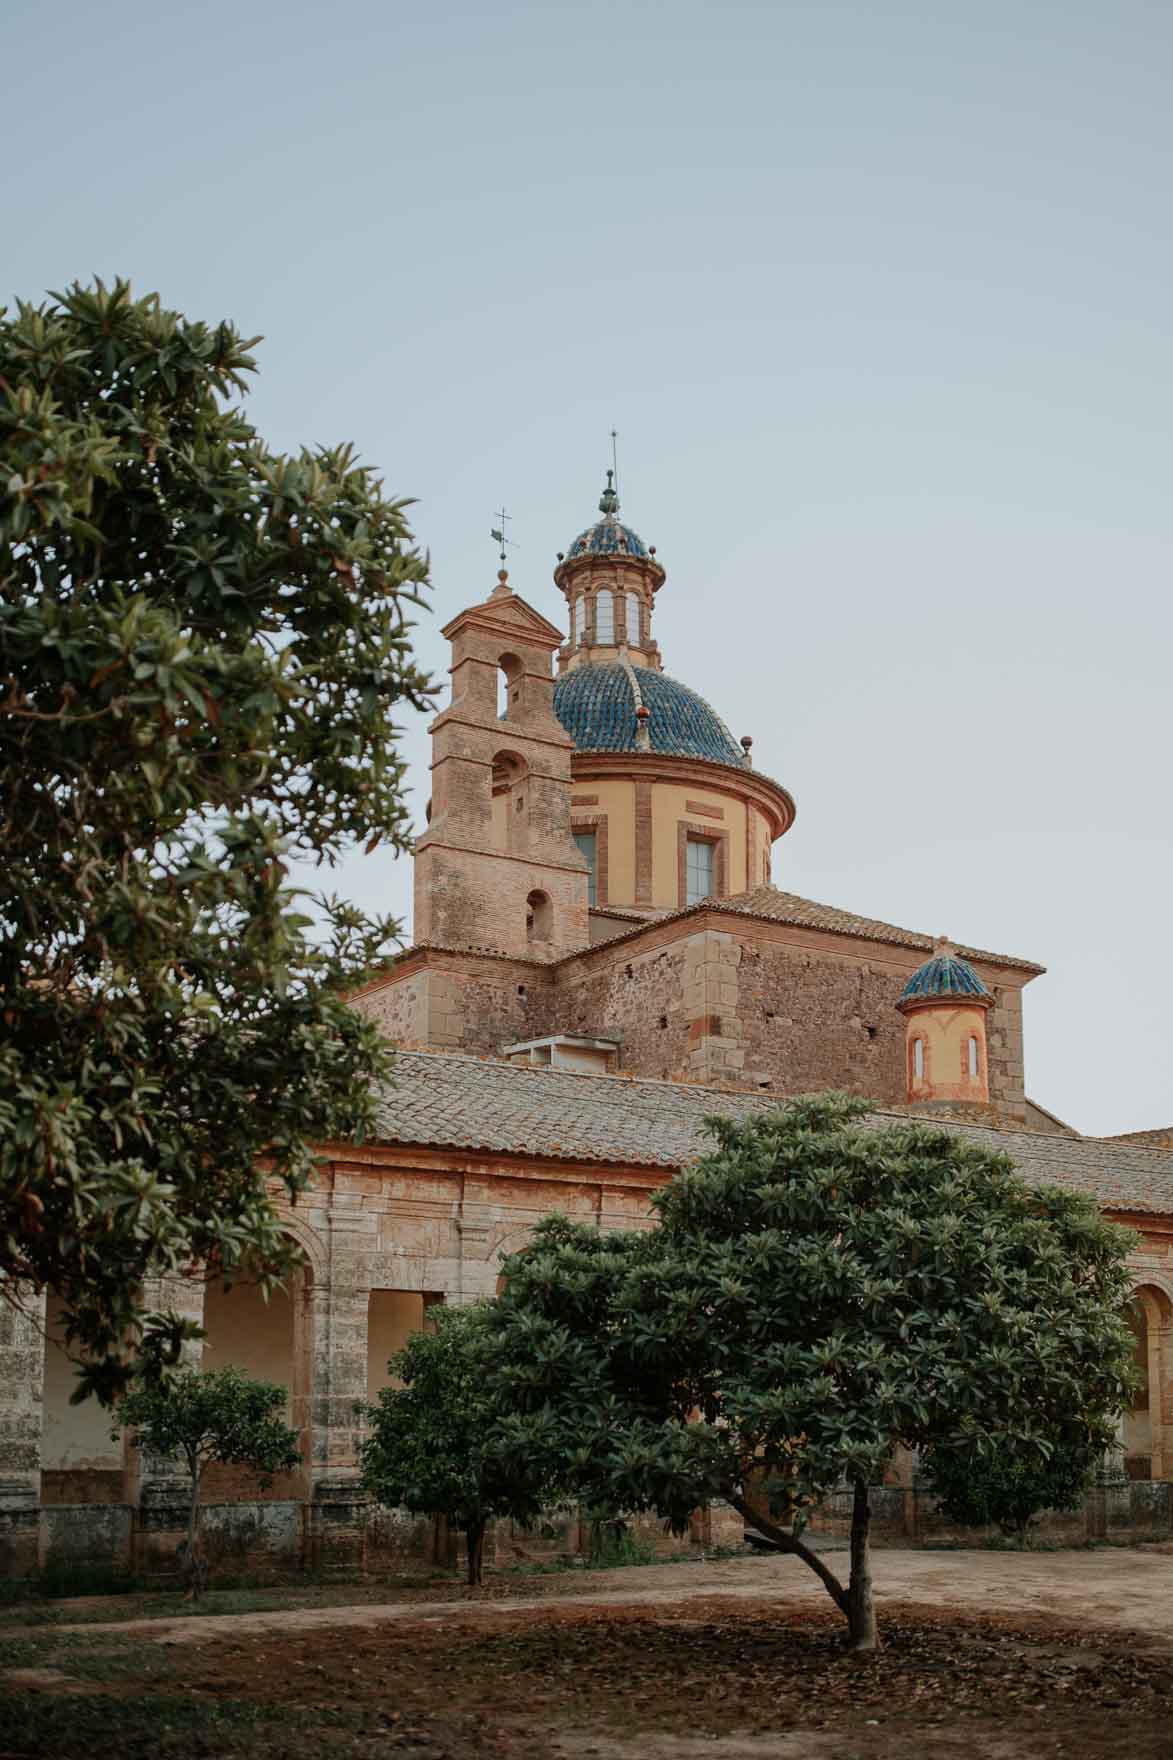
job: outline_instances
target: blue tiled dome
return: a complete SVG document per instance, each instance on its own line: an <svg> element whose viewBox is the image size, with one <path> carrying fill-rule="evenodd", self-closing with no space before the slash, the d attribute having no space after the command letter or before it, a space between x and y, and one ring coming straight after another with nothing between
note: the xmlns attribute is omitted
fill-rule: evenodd
<svg viewBox="0 0 1173 1760"><path fill-rule="evenodd" d="M648 550L639 535L612 515L607 515L577 537L566 554L566 561L589 555L625 555L641 558L648 558Z"/></svg>
<svg viewBox="0 0 1173 1760"><path fill-rule="evenodd" d="M637 751L636 685L643 704L650 711L649 732L652 751L746 767L746 754L711 707L697 693L661 672L614 662L583 665L561 676L555 684L554 711L579 750L600 751Z"/></svg>
<svg viewBox="0 0 1173 1760"><path fill-rule="evenodd" d="M901 993L901 1002L952 996L989 997L989 992L971 964L954 952L937 952L914 972Z"/></svg>
<svg viewBox="0 0 1173 1760"><path fill-rule="evenodd" d="M614 470L607 470L607 483L599 502L599 510L603 517L577 537L562 560L568 562L585 556L596 555L610 556L623 555L643 559L649 559L649 550L633 529L621 523L618 518L619 500L614 484Z"/></svg>

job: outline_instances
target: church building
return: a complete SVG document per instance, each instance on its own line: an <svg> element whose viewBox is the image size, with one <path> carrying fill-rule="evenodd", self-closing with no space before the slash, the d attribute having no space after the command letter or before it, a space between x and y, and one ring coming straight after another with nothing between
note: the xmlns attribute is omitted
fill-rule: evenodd
<svg viewBox="0 0 1173 1760"><path fill-rule="evenodd" d="M303 1432L303 1468L266 1489L226 1470L209 1486L210 1528L226 1556L309 1565L371 1563L428 1550L428 1526L369 1509L357 1475L365 1404L387 1381L387 1358L440 1302L465 1303L495 1293L502 1263L541 1216L557 1210L604 1228L649 1226L648 1194L706 1151L705 1116L764 1110L789 1095L835 1087L873 1100L877 1119L922 1114L1011 1155L1026 1179L1081 1189L1138 1233L1133 1314L1143 1385L1083 1521L1086 1533L1173 1530L1173 1130L1086 1139L1026 1095L1021 993L1044 969L1025 957L956 943L807 899L778 886L796 805L784 782L754 768L751 738L735 734L701 696L664 670L655 619L668 574L655 549L625 524L610 472L597 517L558 557L553 577L564 603L557 624L515 592L503 568L491 593L451 617L451 697L432 723L431 803L414 858L414 942L351 1000L399 1049L376 1140L326 1145L315 1187L287 1217L306 1258L296 1282L266 1305L252 1288L182 1283L146 1295L203 1321L207 1366L232 1362L289 1386L291 1419ZM13 1571L41 1561L99 1555L144 1569L166 1556L182 1524L182 1488L172 1466L110 1440L104 1414L67 1405L71 1379L48 1303L48 1342L12 1314L0 1314L0 1558ZM911 1478L891 1489L898 1531L917 1532L926 1506Z"/></svg>

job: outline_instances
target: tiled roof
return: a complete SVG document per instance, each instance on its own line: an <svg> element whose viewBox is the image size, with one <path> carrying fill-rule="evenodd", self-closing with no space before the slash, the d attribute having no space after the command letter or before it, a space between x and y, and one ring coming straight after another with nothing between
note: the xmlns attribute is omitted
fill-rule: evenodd
<svg viewBox="0 0 1173 1760"><path fill-rule="evenodd" d="M934 937L827 905L766 885L729 897L708 899L699 904L658 919L658 923L705 911L725 911L748 917L781 922L906 947L931 951L934 945ZM969 959L978 959L997 965L1039 974L1047 968L1023 958L960 945L954 950Z"/></svg>
<svg viewBox="0 0 1173 1760"><path fill-rule="evenodd" d="M582 665L562 675L555 684L554 711L580 751L635 751L637 747L637 707L642 703L651 713L647 724L651 750L660 753L697 758L745 768L747 756L715 711L695 692L662 672L617 662Z"/></svg>
<svg viewBox="0 0 1173 1760"><path fill-rule="evenodd" d="M566 554L567 561L587 555L628 555L640 558L648 557L647 547L633 529L623 524L612 515L607 515L576 537Z"/></svg>
<svg viewBox="0 0 1173 1760"><path fill-rule="evenodd" d="M965 996L988 997L989 991L968 961L953 954L935 953L933 957L921 965L908 980L901 994L900 1001L928 999L943 996Z"/></svg>
<svg viewBox="0 0 1173 1760"><path fill-rule="evenodd" d="M669 1171L695 1161L711 1145L702 1120L717 1111L739 1117L763 1112L780 1103L774 1096L719 1091L707 1086L519 1066L453 1054L402 1052L396 1058L394 1084L382 1099L377 1133L382 1141L573 1160L617 1162ZM944 1128L1010 1154L1028 1181L1084 1191L1111 1209L1173 1215L1173 1153L1097 1140L933 1120ZM905 1114L876 1113L876 1123L908 1122Z"/></svg>

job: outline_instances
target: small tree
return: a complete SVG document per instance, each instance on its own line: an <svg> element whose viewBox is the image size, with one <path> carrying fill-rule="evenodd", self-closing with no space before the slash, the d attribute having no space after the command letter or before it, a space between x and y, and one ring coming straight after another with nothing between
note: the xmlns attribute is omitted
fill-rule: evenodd
<svg viewBox="0 0 1173 1760"><path fill-rule="evenodd" d="M1071 1511L1079 1508L1091 1486L1102 1452L1069 1436L1058 1440L1045 1458L1037 1448L1024 1454L1010 1438L1000 1438L993 1450L977 1451L966 1441L929 1447L920 1461L939 1499L943 1515L964 1527L997 1526L1006 1536L1026 1542L1030 1528L1044 1510Z"/></svg>
<svg viewBox="0 0 1173 1760"><path fill-rule="evenodd" d="M1007 1159L942 1128L910 1123L883 1129L863 1127L864 1102L830 1094L802 1099L745 1122L711 1119L718 1149L656 1194L659 1228L611 1235L552 1217L505 1267L508 1282L494 1322L496 1383L515 1410L502 1427L502 1461L558 1473L588 1503L659 1511L682 1533L695 1506L724 1497L750 1525L814 1570L846 1618L855 1648L878 1644L869 1561L869 1487L881 1479L895 1444L921 1448L963 1439L980 1456L995 1452L1009 1436L1025 1459L1057 1445L1091 1452L1108 1445L1128 1384L1132 1339L1121 1317L1128 1281L1124 1260L1132 1236L1103 1222L1091 1200L1068 1191L1027 1189ZM854 1494L849 1578L845 1583L800 1538L802 1511L846 1480ZM762 1508L765 1484L782 1510L778 1520Z"/></svg>
<svg viewBox="0 0 1173 1760"><path fill-rule="evenodd" d="M466 1535L468 1584L475 1586L482 1582L485 1529L490 1518L504 1516L525 1522L540 1513L543 1487L526 1463L513 1461L507 1469L491 1446L502 1414L490 1386L485 1352L490 1342L487 1305L437 1310L435 1330L416 1333L389 1361L389 1371L404 1384L383 1389L369 1413L372 1432L361 1453L364 1483L381 1503L421 1514L440 1514Z"/></svg>
<svg viewBox="0 0 1173 1760"><path fill-rule="evenodd" d="M280 1418L289 1396L285 1387L253 1378L232 1366L208 1372L183 1367L161 1379L153 1378L133 1386L118 1408L121 1424L135 1428L134 1445L167 1456L182 1456L189 1470L190 1490L186 1558L192 1596L197 1598L202 1580L201 1491L206 1468L214 1463L247 1466L267 1481L276 1472L292 1470L300 1464L299 1435Z"/></svg>

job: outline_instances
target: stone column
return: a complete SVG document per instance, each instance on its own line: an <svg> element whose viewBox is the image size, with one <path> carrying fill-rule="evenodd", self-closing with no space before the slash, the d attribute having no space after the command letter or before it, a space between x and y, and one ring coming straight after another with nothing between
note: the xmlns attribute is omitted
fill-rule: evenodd
<svg viewBox="0 0 1173 1760"><path fill-rule="evenodd" d="M309 1291L310 1435L308 1536L310 1558L315 1569L351 1569L362 1560L368 1499L360 1480L359 1453L365 1432L367 1381L367 1347L371 1254L377 1244L377 1215L363 1210L359 1194L334 1191L329 1212L329 1281Z"/></svg>
<svg viewBox="0 0 1173 1760"><path fill-rule="evenodd" d="M489 1258L489 1244L498 1213L496 1205L467 1194L461 1201L455 1223L459 1245L459 1288L445 1295L449 1306L470 1305L496 1292L496 1268Z"/></svg>
<svg viewBox="0 0 1173 1760"><path fill-rule="evenodd" d="M10 1296L0 1291L0 1575L24 1576L36 1569L38 1553L44 1352L45 1298L26 1287Z"/></svg>
<svg viewBox="0 0 1173 1760"><path fill-rule="evenodd" d="M186 1463L179 1455L169 1456L132 1446L130 1432L126 1438L126 1500L137 1507L132 1543L134 1563L141 1568L176 1568L175 1548L186 1537L191 1489ZM172 1313L203 1326L205 1286L203 1279L169 1276L144 1280L141 1305L145 1311ZM183 1347L183 1365L198 1368L202 1359L202 1340L192 1340Z"/></svg>

